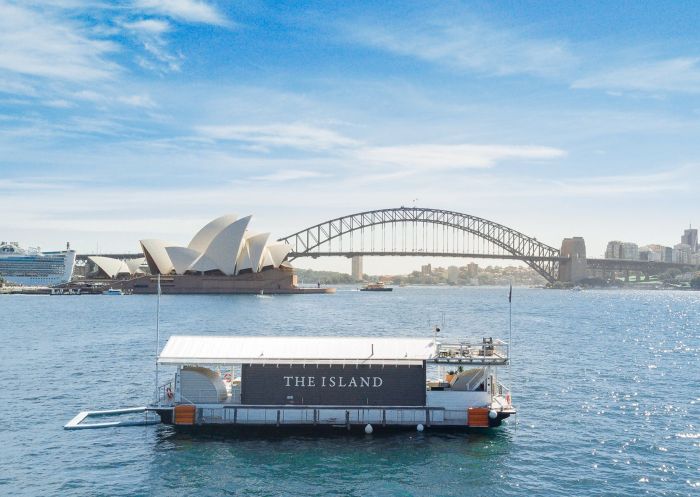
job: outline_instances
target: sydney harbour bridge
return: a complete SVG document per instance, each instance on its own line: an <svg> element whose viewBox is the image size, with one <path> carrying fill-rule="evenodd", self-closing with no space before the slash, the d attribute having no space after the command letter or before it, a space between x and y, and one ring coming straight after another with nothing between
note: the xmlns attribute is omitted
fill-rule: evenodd
<svg viewBox="0 0 700 497"><path fill-rule="evenodd" d="M580 237L565 238L559 249L539 241L535 238L499 223L467 214L447 210L416 207L401 207L361 212L325 221L280 239L290 244L293 250L287 258L339 256L351 257L370 256L423 256L521 260L551 283L556 281L575 282L588 276L590 270L630 272L635 272L646 276L661 273L673 267L683 270L692 270L693 266L680 264L618 259L590 259L586 257L585 241Z"/></svg>
<svg viewBox="0 0 700 497"><path fill-rule="evenodd" d="M698 269L691 265L620 259L587 259L584 239L580 237L564 238L559 249L499 223L467 214L442 209L403 207L365 211L325 221L279 239L290 244L292 249L288 256L290 261L303 257L319 257L340 256L349 258L367 256L419 256L517 260L522 261L550 282L575 282L585 278L595 269L604 273L621 272L647 276L662 273L671 268L687 271ZM133 257L135 254L110 254L115 258ZM85 259L88 255L79 255L78 259Z"/></svg>

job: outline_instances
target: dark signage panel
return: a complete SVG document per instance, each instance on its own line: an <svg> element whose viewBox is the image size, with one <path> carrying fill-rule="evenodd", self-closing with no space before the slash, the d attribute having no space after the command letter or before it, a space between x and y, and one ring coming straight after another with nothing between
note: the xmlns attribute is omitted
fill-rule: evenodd
<svg viewBox="0 0 700 497"><path fill-rule="evenodd" d="M283 365L244 365L242 367L242 385L241 398L242 404L253 405L345 405L424 406L426 400L425 367L421 365L408 366L378 365Z"/></svg>

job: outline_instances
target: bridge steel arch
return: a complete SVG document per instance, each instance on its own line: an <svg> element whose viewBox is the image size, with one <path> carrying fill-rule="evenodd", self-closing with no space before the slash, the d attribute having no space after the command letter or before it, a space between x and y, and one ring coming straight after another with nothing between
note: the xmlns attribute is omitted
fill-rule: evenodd
<svg viewBox="0 0 700 497"><path fill-rule="evenodd" d="M349 215L326 221L292 234L278 240L288 243L293 247L287 259L292 260L299 257L379 255L421 256L430 255L435 256L484 257L522 260L551 283L558 279L559 262L567 259L560 256L560 251L516 230L492 221L462 213L439 209L412 207L400 207L367 211ZM462 231L480 238L505 252L501 255L445 251L428 253L421 251L355 251L351 250L329 251L321 251L322 245L357 231L394 224L411 224L415 226L419 223L434 225Z"/></svg>

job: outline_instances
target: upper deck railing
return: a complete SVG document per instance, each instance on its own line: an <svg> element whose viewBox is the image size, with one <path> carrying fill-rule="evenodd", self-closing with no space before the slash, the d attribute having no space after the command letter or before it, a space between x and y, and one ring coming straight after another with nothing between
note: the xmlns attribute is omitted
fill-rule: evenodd
<svg viewBox="0 0 700 497"><path fill-rule="evenodd" d="M509 344L499 339L488 338L484 338L480 341L472 340L466 340L453 343L438 343L435 358L428 361L429 363L444 364L485 365L504 365L508 363L509 357Z"/></svg>

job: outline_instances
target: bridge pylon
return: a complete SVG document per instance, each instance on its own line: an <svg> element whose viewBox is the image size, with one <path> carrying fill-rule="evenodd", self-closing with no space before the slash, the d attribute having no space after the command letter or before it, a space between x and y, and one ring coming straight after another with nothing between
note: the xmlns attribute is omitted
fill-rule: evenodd
<svg viewBox="0 0 700 497"><path fill-rule="evenodd" d="M562 257L568 258L560 261L559 266L558 281L565 282L575 283L587 277L587 264L585 240L581 237L573 237L571 238L565 238L562 242L560 253Z"/></svg>
<svg viewBox="0 0 700 497"><path fill-rule="evenodd" d="M361 281L364 279L363 266L363 261L362 256L353 256L351 259L351 272L352 278L356 281Z"/></svg>

